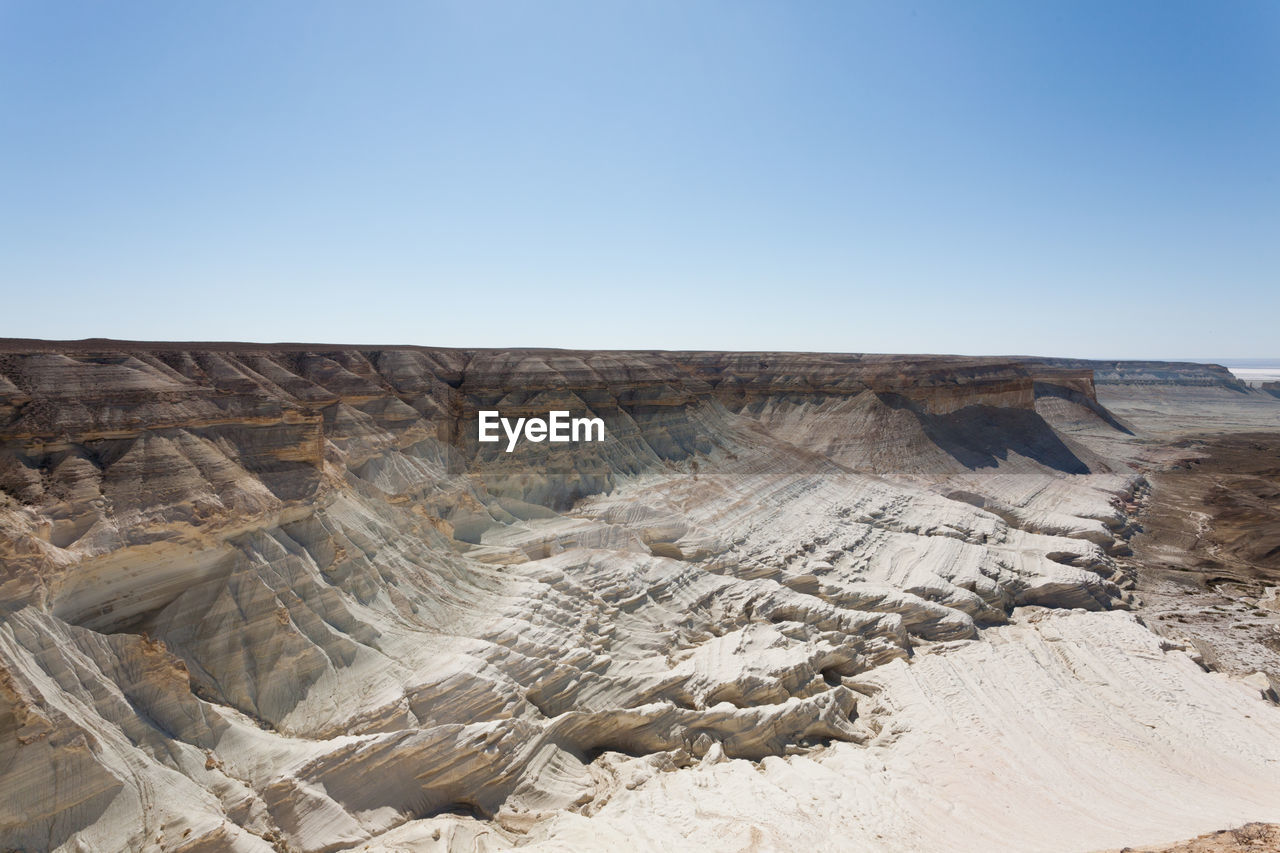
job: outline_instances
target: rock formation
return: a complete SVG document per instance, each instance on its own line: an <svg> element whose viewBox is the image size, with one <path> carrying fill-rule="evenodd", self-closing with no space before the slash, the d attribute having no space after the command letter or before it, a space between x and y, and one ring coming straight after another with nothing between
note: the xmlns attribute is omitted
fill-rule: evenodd
<svg viewBox="0 0 1280 853"><path fill-rule="evenodd" d="M1023 359L754 353L509 351L261 345L8 341L0 354L0 849L331 850L367 845L386 850L517 846L718 845L724 825L688 814L674 836L644 823L655 810L702 807L698 786L721 786L740 800L733 830L773 845L839 825L852 848L911 849L951 823L967 827L958 848L1001 838L979 800L958 799L950 816L903 793L914 778L963 787L968 766L1005 775L989 792L1048 787L1027 754L1084 787L1085 761L1030 742L1007 703L1028 690L1027 714L1056 714L1081 755L1101 712L1053 696L1107 697L1121 715L1110 743L1148 744L1157 726L1191 758L1211 761L1193 732L1216 712L1232 742L1211 770L1252 776L1258 798L1280 789L1280 720L1246 688L1216 689L1186 651L1156 639L1124 611L1132 606L1131 505L1144 488L1140 432L1163 424L1139 395L1114 408L1099 401L1123 389L1235 394L1280 410L1280 403L1203 367ZM561 409L606 422L604 443L522 443L512 451L476 440L477 411L540 416ZM1200 790L1197 782L1158 787L1177 767L1165 760L1068 795L1093 805L1120 784L1157 783L1155 814L1175 822L1189 813L1161 805ZM785 817L753 816L753 797L834 785L836 775L868 794L861 804L782 807ZM914 835L878 844L872 812L882 812ZM1044 837L1031 813L1013 822L1028 850ZM1197 823L1173 838L1219 825L1223 798ZM944 769L947 748L970 757ZM1097 847L1126 837L1095 831Z"/></svg>

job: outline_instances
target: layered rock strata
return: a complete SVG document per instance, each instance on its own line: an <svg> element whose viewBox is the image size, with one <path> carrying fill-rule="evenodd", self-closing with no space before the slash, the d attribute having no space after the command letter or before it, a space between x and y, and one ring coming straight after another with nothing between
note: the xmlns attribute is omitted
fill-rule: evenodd
<svg viewBox="0 0 1280 853"><path fill-rule="evenodd" d="M444 813L493 818L580 811L600 798L603 765L621 753L680 766L708 756L753 760L878 739L890 719L866 674L932 644L971 640L1024 605L1101 610L1127 607L1129 579L1116 563L1140 475L1097 450L1131 431L1098 401L1091 367L1013 359L738 353L471 351L417 348L8 342L0 355L0 848L335 850ZM512 453L476 440L476 412L495 409L514 417L563 409L605 421L607 440L590 444L521 443Z"/></svg>

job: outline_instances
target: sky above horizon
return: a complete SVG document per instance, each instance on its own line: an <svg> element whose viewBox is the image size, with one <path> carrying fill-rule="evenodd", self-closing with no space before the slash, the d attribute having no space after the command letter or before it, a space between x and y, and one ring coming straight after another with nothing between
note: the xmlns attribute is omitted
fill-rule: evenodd
<svg viewBox="0 0 1280 853"><path fill-rule="evenodd" d="M0 1L0 337L301 341L489 347L647 348L1004 354L1131 358L1280 356L1280 4L1265 2L679 2L64 2Z"/></svg>

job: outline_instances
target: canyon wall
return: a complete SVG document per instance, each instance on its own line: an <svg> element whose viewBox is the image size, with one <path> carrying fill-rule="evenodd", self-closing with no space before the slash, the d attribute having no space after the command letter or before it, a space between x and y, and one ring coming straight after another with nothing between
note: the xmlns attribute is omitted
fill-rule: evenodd
<svg viewBox="0 0 1280 853"><path fill-rule="evenodd" d="M755 353L514 351L264 345L6 342L0 354L0 848L334 850L448 813L519 828L554 813L588 813L600 799L602 755L639 756L677 768L713 755L754 760L877 739L892 718L862 674L933 644L971 639L1025 605L1093 610L1126 609L1131 582L1119 564L1139 475L1098 449L1133 432L1098 401L1092 365L1019 359ZM521 442L512 453L475 439L477 411L523 417L560 409L605 421L606 441L571 444Z"/></svg>

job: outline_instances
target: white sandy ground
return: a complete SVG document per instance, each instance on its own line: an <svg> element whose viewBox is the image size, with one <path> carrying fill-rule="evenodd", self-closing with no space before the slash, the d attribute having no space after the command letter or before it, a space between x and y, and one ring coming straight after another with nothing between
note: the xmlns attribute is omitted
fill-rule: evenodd
<svg viewBox="0 0 1280 853"><path fill-rule="evenodd" d="M560 812L528 825L530 814L498 821L528 834L453 816L413 822L359 847L382 851L535 849L540 850L666 850L1079 851L1171 841L1251 820L1280 821L1280 709L1264 701L1256 688L1218 673L1206 673L1183 651L1156 637L1127 613L1052 612L1028 607L1012 625L984 630L982 640L939 644L909 662L897 660L858 679L881 688L874 701L890 712L884 732L868 746L839 743L806 756L724 761L715 750L695 768L663 772L652 759L621 757L599 763L616 777L606 794L584 809L592 817Z"/></svg>
<svg viewBox="0 0 1280 853"><path fill-rule="evenodd" d="M1230 372L1240 380L1247 382L1275 381L1280 380L1280 365L1275 367L1259 368L1229 368Z"/></svg>
<svg viewBox="0 0 1280 853"><path fill-rule="evenodd" d="M1180 438L1189 434L1268 430L1280 429L1280 409L1276 398L1259 391L1245 392L1216 387L1182 387L1153 385L1130 387L1099 386L1098 401L1145 438Z"/></svg>
<svg viewBox="0 0 1280 853"><path fill-rule="evenodd" d="M935 441L915 417L868 392L851 400L769 404L750 418L711 401L654 418L655 441L715 436L721 444L685 464L611 444L598 463L617 474L613 486L558 517L509 495L553 494L578 474L530 462L511 494L485 491L499 465L455 478L430 422L392 433L370 415L340 403L340 427L325 447L326 490L307 506L285 506L234 460L241 451L186 432L149 431L106 472L84 456L68 456L57 468L69 498L0 512L13 540L70 571L55 575L54 609L31 605L0 619L0 665L15 677L2 684L0 758L0 847L73 850L212 851L461 850L1095 850L1184 838L1250 820L1280 820L1280 712L1246 684L1204 671L1126 614L1016 609L1013 625L991 628L1012 604L1101 607L1132 604L1104 548L1125 528L1144 452L1183 453L1146 442L1149 436L1182 436L1197 417L1214 430L1280 428L1280 399L1232 388L1149 384L1098 391L1137 438L1065 396L1034 401L1058 431L1043 430L1023 408L994 443L954 444L991 426L962 418ZM113 629L119 619L146 612L159 643ZM491 823L455 815L398 822L462 807L500 810ZM833 736L850 742L756 762L722 757L784 754ZM218 694L214 703L191 694L192 666ZM237 508L216 524L189 522L218 504ZM595 751L626 746L646 757Z"/></svg>

